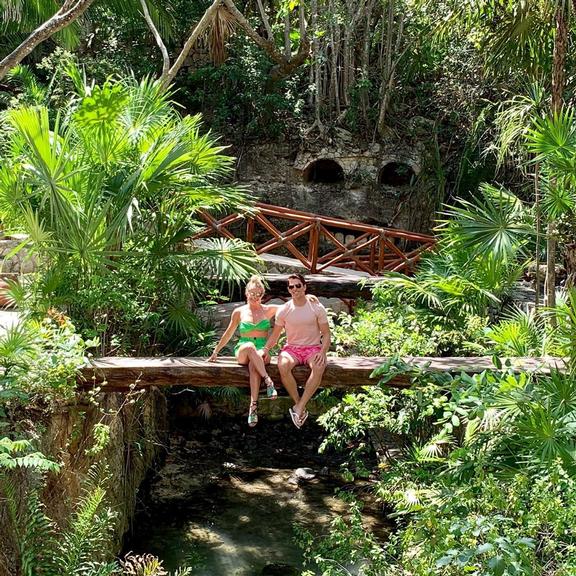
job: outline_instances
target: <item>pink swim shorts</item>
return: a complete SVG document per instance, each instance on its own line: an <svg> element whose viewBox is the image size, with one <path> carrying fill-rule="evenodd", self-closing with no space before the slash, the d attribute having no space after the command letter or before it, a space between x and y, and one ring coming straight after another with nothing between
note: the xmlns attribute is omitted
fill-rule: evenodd
<svg viewBox="0 0 576 576"><path fill-rule="evenodd" d="M281 350L281 353L285 352L291 356L298 364L307 364L310 358L314 355L322 350L322 345L290 345L286 344Z"/></svg>

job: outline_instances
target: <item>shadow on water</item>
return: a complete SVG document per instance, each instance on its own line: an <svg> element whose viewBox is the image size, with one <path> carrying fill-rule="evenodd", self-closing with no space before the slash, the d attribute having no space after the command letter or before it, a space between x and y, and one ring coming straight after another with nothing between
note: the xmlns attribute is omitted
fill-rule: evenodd
<svg viewBox="0 0 576 576"><path fill-rule="evenodd" d="M302 567L302 553L295 539L294 527L299 526L318 534L326 531L333 517L346 513L347 505L334 495L336 489L343 486L336 473L338 464L334 459L317 453L322 437L322 431L311 422L305 429L298 431L290 423L263 421L254 429L248 429L239 418L220 418L206 422L196 419L186 421L186 427L172 432L166 460L139 495L141 499L132 534L124 549L136 553L151 553L159 557L168 571L189 565L194 575L263 576L300 574ZM367 528L384 537L387 529L377 508L368 506L364 517Z"/></svg>

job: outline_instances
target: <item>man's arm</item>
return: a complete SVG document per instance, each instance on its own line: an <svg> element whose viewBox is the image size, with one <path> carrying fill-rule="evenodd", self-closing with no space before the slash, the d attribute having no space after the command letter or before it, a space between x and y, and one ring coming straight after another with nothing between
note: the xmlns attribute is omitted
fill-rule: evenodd
<svg viewBox="0 0 576 576"><path fill-rule="evenodd" d="M331 344L331 335L330 328L328 323L322 323L324 324L319 324L319 328L322 335L322 351L325 355L329 351Z"/></svg>
<svg viewBox="0 0 576 576"><path fill-rule="evenodd" d="M265 345L263 349L267 352L271 350L276 346L283 329L283 327L277 323L269 336Z"/></svg>

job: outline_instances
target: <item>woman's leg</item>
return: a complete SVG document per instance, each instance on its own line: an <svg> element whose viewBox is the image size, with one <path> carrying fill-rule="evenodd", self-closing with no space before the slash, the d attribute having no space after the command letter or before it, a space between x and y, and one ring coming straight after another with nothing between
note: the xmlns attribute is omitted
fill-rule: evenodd
<svg viewBox="0 0 576 576"><path fill-rule="evenodd" d="M262 379L261 375L260 375L251 361L248 366L249 370L250 386L250 395L251 403L257 403L259 396L259 392Z"/></svg>
<svg viewBox="0 0 576 576"><path fill-rule="evenodd" d="M237 358L238 363L243 365L252 364L259 375L264 379L269 378L263 358L258 352L253 343L245 343L238 349Z"/></svg>
<svg viewBox="0 0 576 576"><path fill-rule="evenodd" d="M257 413L258 401L260 385L262 378L251 361L248 366L250 378L250 401L248 417L248 425L253 428L258 422L258 417Z"/></svg>

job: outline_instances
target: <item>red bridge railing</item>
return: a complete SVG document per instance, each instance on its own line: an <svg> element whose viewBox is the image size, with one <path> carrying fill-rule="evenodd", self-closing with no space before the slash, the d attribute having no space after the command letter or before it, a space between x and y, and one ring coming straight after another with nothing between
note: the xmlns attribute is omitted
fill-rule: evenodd
<svg viewBox="0 0 576 576"><path fill-rule="evenodd" d="M228 215L218 220L206 211L201 211L200 216L208 226L192 238L196 239L216 235L232 238L241 238L253 244L256 239L255 248L258 254L272 253L284 248L312 273L319 273L332 266L358 270L375 276L386 270L410 273L423 252L431 249L435 243L434 237L402 230L384 228L262 203L256 203L256 211L252 213L237 213ZM338 233L345 234L349 241L342 241L336 237ZM294 243L298 239L307 239L307 242L298 241L299 246L304 245L308 248L303 250Z"/></svg>

